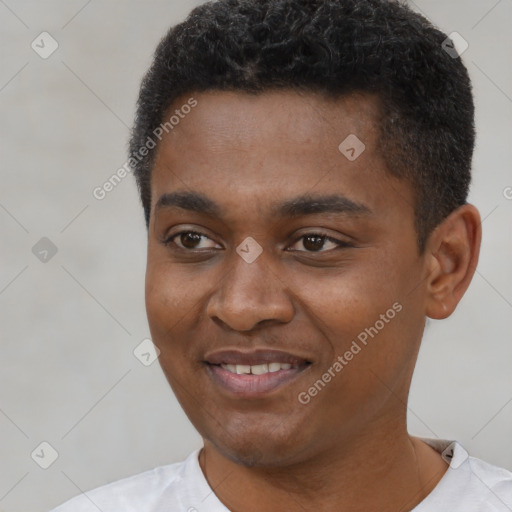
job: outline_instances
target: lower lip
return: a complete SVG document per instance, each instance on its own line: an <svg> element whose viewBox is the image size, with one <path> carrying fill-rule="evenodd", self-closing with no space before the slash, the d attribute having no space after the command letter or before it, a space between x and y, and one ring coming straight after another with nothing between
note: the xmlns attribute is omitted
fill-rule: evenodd
<svg viewBox="0 0 512 512"><path fill-rule="evenodd" d="M310 366L298 368L291 368L287 370L279 370L275 372L269 372L261 375L245 374L235 374L217 365L206 364L207 368L212 379L226 390L236 394L244 398L257 397L270 392L278 387L290 382L295 379Z"/></svg>

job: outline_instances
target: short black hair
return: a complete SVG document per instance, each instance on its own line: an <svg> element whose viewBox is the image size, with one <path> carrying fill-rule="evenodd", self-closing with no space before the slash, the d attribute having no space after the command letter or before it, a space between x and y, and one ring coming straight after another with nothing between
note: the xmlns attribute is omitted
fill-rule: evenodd
<svg viewBox="0 0 512 512"><path fill-rule="evenodd" d="M164 119L169 108L179 96L208 90L237 91L257 94L276 89L317 92L336 97L356 92L376 94L380 101L380 120L379 149L383 154L388 172L411 183L414 191L414 209L419 251L423 252L428 235L453 210L466 203L471 177L471 163L475 140L473 96L468 72L458 55L445 51L446 35L399 0L216 0L196 7L183 22L171 28L156 48L153 61L142 82L129 147L131 160L148 227L151 207L150 180L155 151L133 159Z"/></svg>

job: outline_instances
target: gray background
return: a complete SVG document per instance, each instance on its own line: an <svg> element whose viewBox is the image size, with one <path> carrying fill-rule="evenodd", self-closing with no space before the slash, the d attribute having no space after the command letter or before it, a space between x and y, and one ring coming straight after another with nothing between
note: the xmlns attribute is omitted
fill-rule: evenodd
<svg viewBox="0 0 512 512"><path fill-rule="evenodd" d="M181 460L202 442L178 405L157 363L145 367L132 352L149 333L144 310L145 229L134 183L130 175L100 202L91 193L126 162L126 146L140 81L156 45L169 26L181 20L199 1L0 1L0 132L1 166L0 210L1 231L0 306L1 343L0 348L0 512L44 512L81 491L161 465ZM429 322L411 390L409 424L411 434L460 440L471 454L512 470L512 399L510 314L512 306L511 236L512 200L511 148L512 90L511 39L512 0L452 1L416 0L414 6L446 32L458 31L470 44L463 56L472 78L476 98L478 139L474 163L474 179L470 200L482 211L484 235L480 262L472 285L453 316L443 322ZM44 440L59 452L56 461L45 471L30 456ZM30 45L45 30L60 44L51 56L43 60ZM31 249L43 237L49 238L59 251L43 263ZM50 451L43 448L38 461L49 461Z"/></svg>

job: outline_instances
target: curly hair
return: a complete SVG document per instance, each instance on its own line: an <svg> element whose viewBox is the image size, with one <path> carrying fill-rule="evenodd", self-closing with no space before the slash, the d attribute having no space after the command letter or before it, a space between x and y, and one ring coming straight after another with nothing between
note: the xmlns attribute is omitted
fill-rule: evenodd
<svg viewBox="0 0 512 512"><path fill-rule="evenodd" d="M380 100L379 146L389 174L411 182L414 193L415 222L419 251L423 252L428 235L451 212L466 201L471 178L471 163L475 140L474 109L471 84L467 70L459 56L447 53L442 46L447 36L423 17L398 0L217 0L196 7L183 22L171 28L157 46L152 63L142 81L129 146L130 153L134 155L163 120L166 112L180 95L208 90L235 91L257 94L278 89L318 92L337 98L355 92L375 93ZM150 181L155 152L150 152L143 158L131 161L148 227L151 207Z"/></svg>

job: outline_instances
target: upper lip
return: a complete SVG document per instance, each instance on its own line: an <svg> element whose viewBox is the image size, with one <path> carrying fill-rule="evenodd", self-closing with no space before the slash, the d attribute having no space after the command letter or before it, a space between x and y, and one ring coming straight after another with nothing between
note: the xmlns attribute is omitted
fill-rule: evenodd
<svg viewBox="0 0 512 512"><path fill-rule="evenodd" d="M284 364L287 363L295 365L302 365L310 362L308 359L283 351L271 349L258 349L250 351L243 351L230 349L228 350L220 350L209 353L205 357L205 362L216 365L224 364L253 365L275 362Z"/></svg>

